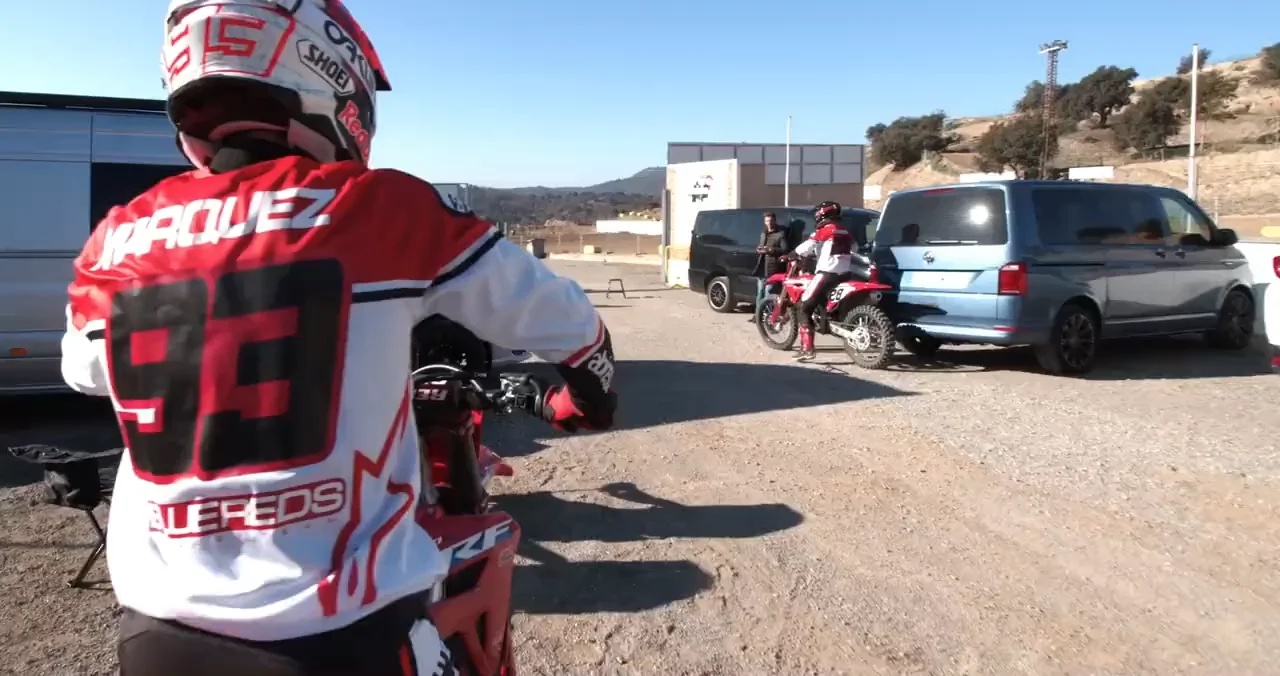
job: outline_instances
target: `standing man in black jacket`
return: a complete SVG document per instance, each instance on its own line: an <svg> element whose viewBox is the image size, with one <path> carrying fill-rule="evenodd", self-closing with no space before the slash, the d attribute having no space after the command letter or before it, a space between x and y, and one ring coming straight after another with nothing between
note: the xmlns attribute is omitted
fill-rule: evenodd
<svg viewBox="0 0 1280 676"><path fill-rule="evenodd" d="M765 280L772 275L786 271L781 257L788 252L789 246L786 230L778 225L775 212L769 211L764 213L764 229L761 235L760 244L756 249L758 257L753 276L757 278L757 291L755 308L750 321L757 321L760 306L764 298L765 292Z"/></svg>

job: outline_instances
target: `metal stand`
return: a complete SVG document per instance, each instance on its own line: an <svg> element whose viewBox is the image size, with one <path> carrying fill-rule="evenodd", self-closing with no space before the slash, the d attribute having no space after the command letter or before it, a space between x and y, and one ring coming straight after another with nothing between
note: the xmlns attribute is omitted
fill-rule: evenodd
<svg viewBox="0 0 1280 676"><path fill-rule="evenodd" d="M100 524L92 510L84 510L94 530L98 536L98 541L95 548L86 559L84 563L74 579L67 583L69 587L83 589L91 588L84 581L92 567L105 551L107 532Z"/></svg>
<svg viewBox="0 0 1280 676"><path fill-rule="evenodd" d="M608 286L605 297L609 298L614 291L614 284L616 283L618 287L618 291L624 299L627 298L625 287L622 279L618 278L611 278L608 282Z"/></svg>

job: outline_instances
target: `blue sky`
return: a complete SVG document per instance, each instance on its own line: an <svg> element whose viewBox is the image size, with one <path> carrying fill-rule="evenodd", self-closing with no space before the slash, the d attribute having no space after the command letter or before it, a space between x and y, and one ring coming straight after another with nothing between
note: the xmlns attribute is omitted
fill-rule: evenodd
<svg viewBox="0 0 1280 676"><path fill-rule="evenodd" d="M860 143L869 124L940 109L957 116L1005 112L1027 82L1045 75L1037 44L1058 38L1071 41L1060 68L1060 80L1075 79L1103 63L1135 67L1142 77L1168 75L1194 41L1213 49L1213 60L1251 55L1280 39L1280 2L1257 0L1072 1L1054 12L1013 0L790 1L730 0L345 0L377 47L396 91L381 95L373 164L405 169L429 180L498 186L592 184L664 163L667 141L782 142L787 114L792 114L795 143ZM62 0L58 2L9 2L1 28L5 90L161 98L158 58L165 2L158 0Z"/></svg>

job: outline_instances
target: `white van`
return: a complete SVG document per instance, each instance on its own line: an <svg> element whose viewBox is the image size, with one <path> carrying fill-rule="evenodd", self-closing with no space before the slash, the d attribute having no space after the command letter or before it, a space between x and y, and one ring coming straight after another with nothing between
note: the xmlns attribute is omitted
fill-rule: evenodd
<svg viewBox="0 0 1280 676"><path fill-rule="evenodd" d="M113 206L124 204L165 178L191 168L176 146L173 128L164 113L164 101L6 92L0 92L0 394L27 394L69 391L60 374L60 342L65 326L65 308L72 261L81 250L91 230ZM526 351L495 348L494 363L502 366L529 359Z"/></svg>
<svg viewBox="0 0 1280 676"><path fill-rule="evenodd" d="M164 101L0 92L0 395L67 391L60 373L60 340L65 327L66 291L71 278L71 261L78 255L92 229L112 206L125 203L162 179L191 168L174 143L174 130L164 113Z"/></svg>

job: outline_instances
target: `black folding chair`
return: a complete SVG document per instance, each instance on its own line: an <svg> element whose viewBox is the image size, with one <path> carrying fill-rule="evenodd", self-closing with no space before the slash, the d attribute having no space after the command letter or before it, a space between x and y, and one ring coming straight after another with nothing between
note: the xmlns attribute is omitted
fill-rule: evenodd
<svg viewBox="0 0 1280 676"><path fill-rule="evenodd" d="M44 503L81 511L86 515L98 537L96 545L76 575L68 584L74 588L88 588L93 586L85 583L85 578L94 564L104 554L108 529L102 525L93 510L101 504L109 505L123 448L92 452L78 451L37 444L10 448L10 453L20 460L39 465L43 470L45 490Z"/></svg>

